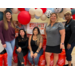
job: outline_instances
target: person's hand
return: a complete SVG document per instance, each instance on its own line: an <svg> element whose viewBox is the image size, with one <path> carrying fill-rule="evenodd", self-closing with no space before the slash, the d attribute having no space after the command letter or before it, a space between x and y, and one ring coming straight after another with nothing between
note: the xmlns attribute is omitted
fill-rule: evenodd
<svg viewBox="0 0 75 75"><path fill-rule="evenodd" d="M71 44L67 44L67 49L70 49L71 48Z"/></svg>
<svg viewBox="0 0 75 75"><path fill-rule="evenodd" d="M3 44L3 47L6 48L6 44Z"/></svg>
<svg viewBox="0 0 75 75"><path fill-rule="evenodd" d="M62 44L60 44L60 49L63 49L64 47L64 45Z"/></svg>
<svg viewBox="0 0 75 75"><path fill-rule="evenodd" d="M37 53L34 53L34 58L38 57L37 56Z"/></svg>
<svg viewBox="0 0 75 75"><path fill-rule="evenodd" d="M31 58L33 57L33 53L32 50L30 54Z"/></svg>
<svg viewBox="0 0 75 75"><path fill-rule="evenodd" d="M16 50L20 53L22 49L20 48L22 47L20 47Z"/></svg>
<svg viewBox="0 0 75 75"><path fill-rule="evenodd" d="M15 37L18 37L18 33L17 34L16 32Z"/></svg>

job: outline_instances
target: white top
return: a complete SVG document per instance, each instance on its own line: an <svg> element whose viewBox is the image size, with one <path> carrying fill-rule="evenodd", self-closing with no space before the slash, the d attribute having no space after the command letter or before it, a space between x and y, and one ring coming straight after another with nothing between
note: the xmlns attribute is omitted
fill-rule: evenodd
<svg viewBox="0 0 75 75"><path fill-rule="evenodd" d="M3 47L0 39L0 54L4 49L4 47Z"/></svg>

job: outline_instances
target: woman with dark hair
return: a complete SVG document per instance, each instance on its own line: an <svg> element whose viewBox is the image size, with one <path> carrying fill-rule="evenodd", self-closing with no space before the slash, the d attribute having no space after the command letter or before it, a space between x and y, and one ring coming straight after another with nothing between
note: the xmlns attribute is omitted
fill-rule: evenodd
<svg viewBox="0 0 75 75"><path fill-rule="evenodd" d="M68 65L65 66L71 66L72 64L71 65L72 58L71 54L73 49L75 46L75 19L74 21L71 17L72 13L70 11L66 11L68 12L65 12L64 16L66 20L65 27L65 33L66 31L65 37L66 35L65 40L65 48L67 60L68 61Z"/></svg>
<svg viewBox="0 0 75 75"><path fill-rule="evenodd" d="M25 30L21 29L19 31L19 35L16 39L16 43L15 43L17 48L16 51L16 52L18 55L18 66L24 66L24 61L23 56L25 56L28 52L28 40L27 35Z"/></svg>
<svg viewBox="0 0 75 75"><path fill-rule="evenodd" d="M0 23L0 38L2 42L3 47L6 49L8 56L8 66L11 66L12 64L12 60L13 52L15 44L15 26L12 19L12 13L11 12L6 10L4 13L3 18L2 22L1 20Z"/></svg>
<svg viewBox="0 0 75 75"><path fill-rule="evenodd" d="M33 32L33 33L29 38L29 43L28 41L29 48L28 59L32 65L33 67L34 64L35 62L35 65L38 65L39 58L43 53L42 45L43 43L43 39L40 33L40 31L38 27L34 27ZM33 57L34 59L34 63L33 62Z"/></svg>

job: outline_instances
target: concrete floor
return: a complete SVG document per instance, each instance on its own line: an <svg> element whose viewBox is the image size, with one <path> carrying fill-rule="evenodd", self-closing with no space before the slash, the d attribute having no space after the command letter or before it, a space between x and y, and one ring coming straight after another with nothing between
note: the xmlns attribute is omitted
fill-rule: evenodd
<svg viewBox="0 0 75 75"><path fill-rule="evenodd" d="M75 65L75 55L72 55L72 61L74 67ZM17 66L17 63L14 63L14 61L12 61L12 66ZM66 60L66 65L68 63ZM28 66L29 66L29 64L25 65Z"/></svg>
<svg viewBox="0 0 75 75"><path fill-rule="evenodd" d="M75 65L75 55L72 55L72 61L74 67ZM66 60L66 65L68 63Z"/></svg>
<svg viewBox="0 0 75 75"><path fill-rule="evenodd" d="M75 66L75 46L72 52L72 60L73 66ZM13 60L12 63L13 65L11 66L17 66L17 64L16 62L15 64ZM68 63L66 60L66 65ZM28 63L27 66L29 66Z"/></svg>

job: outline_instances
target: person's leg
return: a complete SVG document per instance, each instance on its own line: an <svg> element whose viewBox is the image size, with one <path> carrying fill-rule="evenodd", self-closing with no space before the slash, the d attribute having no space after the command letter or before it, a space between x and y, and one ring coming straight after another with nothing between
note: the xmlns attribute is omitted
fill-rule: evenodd
<svg viewBox="0 0 75 75"><path fill-rule="evenodd" d="M19 52L17 52L18 58L18 65L20 62L21 66L24 66L24 62L22 50L19 54Z"/></svg>
<svg viewBox="0 0 75 75"><path fill-rule="evenodd" d="M43 53L43 49L41 49L37 55L37 56L38 57L34 58L35 66L39 65L38 64L39 58Z"/></svg>
<svg viewBox="0 0 75 75"><path fill-rule="evenodd" d="M12 64L12 59L13 51L11 45L11 43L10 42L6 42L6 48L5 48L7 52L8 56L8 66L11 66Z"/></svg>
<svg viewBox="0 0 75 75"><path fill-rule="evenodd" d="M10 41L12 49L12 51L14 51L15 43L15 39L11 41ZM13 58L13 55L12 56Z"/></svg>
<svg viewBox="0 0 75 75"><path fill-rule="evenodd" d="M71 62L72 58L71 54L73 49L75 45L75 44L71 44L71 48L69 49L66 48L66 55L69 67L70 65L71 67Z"/></svg>
<svg viewBox="0 0 75 75"><path fill-rule="evenodd" d="M33 65L32 66L34 65L33 61L33 57L32 59L30 55L30 50L28 53L28 58L29 62Z"/></svg>
<svg viewBox="0 0 75 75"><path fill-rule="evenodd" d="M21 64L19 58L18 59L18 65L16 66L21 66Z"/></svg>
<svg viewBox="0 0 75 75"><path fill-rule="evenodd" d="M56 66L58 59L58 54L54 53L54 61L53 66Z"/></svg>
<svg viewBox="0 0 75 75"><path fill-rule="evenodd" d="M21 64L17 55L18 60L18 62L17 66L21 66ZM16 54L17 54L17 50L15 50Z"/></svg>
<svg viewBox="0 0 75 75"><path fill-rule="evenodd" d="M13 51L14 51L15 43L15 39L11 41L11 46Z"/></svg>
<svg viewBox="0 0 75 75"><path fill-rule="evenodd" d="M47 66L50 66L50 59L51 53L47 52L45 52L45 55Z"/></svg>

